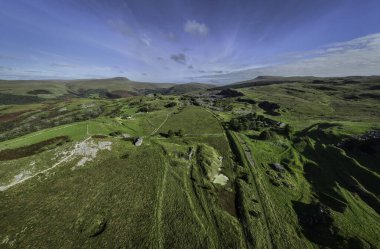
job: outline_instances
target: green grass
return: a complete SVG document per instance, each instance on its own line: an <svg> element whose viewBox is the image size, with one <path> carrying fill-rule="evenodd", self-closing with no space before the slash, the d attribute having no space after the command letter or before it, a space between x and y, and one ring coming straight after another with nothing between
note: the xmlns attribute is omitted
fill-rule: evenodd
<svg viewBox="0 0 380 249"><path fill-rule="evenodd" d="M170 129L176 131L180 129L184 130L184 134L215 134L222 133L223 131L218 122L211 114L202 108L193 106L189 106L184 108L183 110L178 113L175 113L169 117L168 121L163 125L159 132L166 133Z"/></svg>
<svg viewBox="0 0 380 249"><path fill-rule="evenodd" d="M41 248L48 248L66 241L66 246L95 247L113 247L123 244L130 247L142 246L150 247L157 243L149 237L156 221L154 216L157 188L156 181L162 177L162 157L157 157L160 148L152 147L134 152L134 148L124 143L120 143L113 148L121 153L128 151L132 154L127 160L118 158L118 152L98 157L97 161L84 168L72 171L69 165L57 169L56 174L41 182L30 180L4 193L0 193L4 209L2 214L7 216L7 222L1 222L2 237L9 235L11 240L16 239L15 246L20 247L31 246ZM93 219L99 216L103 217L107 222L105 231L98 237L91 238L82 230L87 230ZM18 233L26 227L33 228L33 233L29 230L25 233ZM32 214L21 210L39 210Z"/></svg>
<svg viewBox="0 0 380 249"><path fill-rule="evenodd" d="M75 123L47 129L42 131L34 132L24 136L2 142L0 142L0 149L6 149L19 147L36 143L52 138L59 136L69 136L73 140L78 140L84 138L86 135L87 126L87 122L78 122L80 123Z"/></svg>

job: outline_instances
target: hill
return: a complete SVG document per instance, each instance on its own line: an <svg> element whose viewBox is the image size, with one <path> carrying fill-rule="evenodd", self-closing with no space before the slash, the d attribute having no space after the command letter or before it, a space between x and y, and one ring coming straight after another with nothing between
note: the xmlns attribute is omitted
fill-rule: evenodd
<svg viewBox="0 0 380 249"><path fill-rule="evenodd" d="M132 81L127 78L119 77L114 78L104 79L65 80L0 80L0 93L4 94L37 96L43 98L53 98L65 96L75 96L86 97L100 95L118 97L137 95L142 94L148 91L153 91L159 89L165 89L171 87L176 84L170 83L158 83L140 82Z"/></svg>
<svg viewBox="0 0 380 249"><path fill-rule="evenodd" d="M100 79L66 80L0 80L0 92L3 96L13 100L9 103L15 103L13 99L21 98L24 103L30 103L46 99L63 97L108 98L118 98L127 97L152 93L173 94L178 95L191 92L202 91L214 87L214 85L198 83L188 83L184 84L164 83L138 82L129 80L128 78L120 77L114 78ZM8 103L3 101L4 104Z"/></svg>
<svg viewBox="0 0 380 249"><path fill-rule="evenodd" d="M283 77L279 76L259 76L254 79L245 81L238 82L215 88L220 89L233 88L235 89L242 88L260 86L276 84L295 83L303 83L324 84L335 84L339 85L359 83L367 83L373 81L380 82L380 76L360 76L338 77L325 77L303 76Z"/></svg>

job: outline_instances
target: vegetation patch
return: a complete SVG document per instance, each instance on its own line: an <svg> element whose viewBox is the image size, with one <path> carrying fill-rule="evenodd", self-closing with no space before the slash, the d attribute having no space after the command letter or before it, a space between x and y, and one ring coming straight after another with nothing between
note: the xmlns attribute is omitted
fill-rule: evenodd
<svg viewBox="0 0 380 249"><path fill-rule="evenodd" d="M65 143L70 141L69 137L67 136L61 136L53 138L41 142L26 146L13 149L7 149L0 151L0 161L3 161L16 159L33 155L55 147L58 146L62 145Z"/></svg>
<svg viewBox="0 0 380 249"><path fill-rule="evenodd" d="M228 88L229 89L224 89L219 92L218 95L222 95L224 97L228 98L239 97L244 96L244 94L236 90Z"/></svg>
<svg viewBox="0 0 380 249"><path fill-rule="evenodd" d="M8 94L0 93L0 105L4 105L21 104L27 104L38 103L43 101L45 100L36 96L18 95Z"/></svg>
<svg viewBox="0 0 380 249"><path fill-rule="evenodd" d="M2 115L0 115L0 122L6 122L11 121L17 119L20 115L24 113L25 112L15 112L13 113L9 113Z"/></svg>
<svg viewBox="0 0 380 249"><path fill-rule="evenodd" d="M274 116L278 116L281 114L277 111L280 107L280 105L279 104L266 101L263 101L261 102L257 105L267 113L265 114L268 114Z"/></svg>
<svg viewBox="0 0 380 249"><path fill-rule="evenodd" d="M280 127L281 123L271 119L265 117L261 115L257 115L256 113L249 113L249 114L241 116L231 119L229 123L228 124L230 129L237 131L254 130L258 130L259 128L272 127Z"/></svg>
<svg viewBox="0 0 380 249"><path fill-rule="evenodd" d="M34 90L28 91L27 93L32 95L45 94L51 94L53 93L48 90L42 89L36 89Z"/></svg>

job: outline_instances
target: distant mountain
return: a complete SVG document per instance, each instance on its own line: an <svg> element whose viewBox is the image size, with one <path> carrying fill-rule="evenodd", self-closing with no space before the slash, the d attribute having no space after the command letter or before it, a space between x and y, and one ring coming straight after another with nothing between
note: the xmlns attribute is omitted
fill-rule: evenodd
<svg viewBox="0 0 380 249"><path fill-rule="evenodd" d="M143 94L148 91L152 92L153 91L167 89L175 85L174 83L161 83L139 82L133 81L123 77L115 77L117 78L99 79L64 80L0 80L0 93L18 95L37 95L44 98L52 98L67 95L74 95L84 97L94 93L106 96L117 97L122 97Z"/></svg>
<svg viewBox="0 0 380 249"><path fill-rule="evenodd" d="M110 91L115 90L124 90L133 91L146 89L168 88L176 84L172 83L160 83L142 82L132 81L127 78L121 77L115 77L117 78L99 79L73 80L66 83L70 89L77 89L81 88L86 89L97 89L102 88L106 89Z"/></svg>
<svg viewBox="0 0 380 249"><path fill-rule="evenodd" d="M67 96L87 97L98 96L104 98L113 98L126 97L138 95L142 95L152 93L157 93L179 95L191 92L202 91L215 87L215 85L198 83L188 83L184 84L164 83L136 82L123 77L114 77L116 78L98 79L62 80L0 80L0 94L12 94L10 97L21 96L37 96L41 98L53 98Z"/></svg>
<svg viewBox="0 0 380 249"><path fill-rule="evenodd" d="M259 86L275 84L291 83L302 82L307 82L317 84L329 83L342 84L362 83L372 81L380 81L380 76L359 76L337 77L325 77L303 76L293 76L289 77L273 76L259 76L254 79L234 83L215 88L221 90L219 89L235 88L233 89Z"/></svg>

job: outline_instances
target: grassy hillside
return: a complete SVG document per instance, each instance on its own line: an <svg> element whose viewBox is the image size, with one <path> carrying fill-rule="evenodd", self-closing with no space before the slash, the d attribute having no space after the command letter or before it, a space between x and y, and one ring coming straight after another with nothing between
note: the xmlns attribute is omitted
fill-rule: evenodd
<svg viewBox="0 0 380 249"><path fill-rule="evenodd" d="M204 91L211 88L215 87L214 85L198 83L189 83L185 84L181 84L175 85L169 88L165 91L165 94L174 95L179 95L187 93L195 92L200 91Z"/></svg>
<svg viewBox="0 0 380 249"><path fill-rule="evenodd" d="M26 80L22 81L10 80L0 80L0 92L1 100L0 104L32 103L47 99L67 97L115 98L128 97L152 93L160 93L177 95L197 91L201 91L213 87L213 85L198 83L179 84L167 83L136 82L122 77L116 77L118 78L100 79L70 80ZM17 102L17 98L21 99Z"/></svg>
<svg viewBox="0 0 380 249"><path fill-rule="evenodd" d="M117 91L124 91L132 93L138 93L141 91L152 90L162 88L169 88L175 84L163 83L159 84L155 83L135 82L128 79L119 77L120 78L100 79L76 80L30 80L20 81L0 80L0 93L5 94L38 96L44 98L52 98L67 95L79 95L84 93L85 91L97 89L101 89L110 93Z"/></svg>
<svg viewBox="0 0 380 249"><path fill-rule="evenodd" d="M277 81L269 84L240 86L233 90L202 90L196 85L180 85L170 88L166 85L153 94L142 95L143 91L149 94L153 86L141 84L135 86L126 79L111 79L106 92L102 92L104 81L57 82L44 89L39 82L32 91L21 84L3 94L33 96L33 100L17 103L10 102L0 105L0 231L0 248L49 248L61 245L66 248L342 248L380 248L380 218L380 170L378 166L380 151L379 80L374 77L363 78L359 77L326 79L298 77L289 79L261 77L259 81ZM115 99L106 95L118 90L119 84L129 85L124 90L141 94ZM46 91L59 93L47 100ZM158 94L168 89L173 89L170 95ZM61 94L66 95L65 99L56 98ZM134 145L139 137L141 145ZM183 89L191 94L182 95Z"/></svg>

